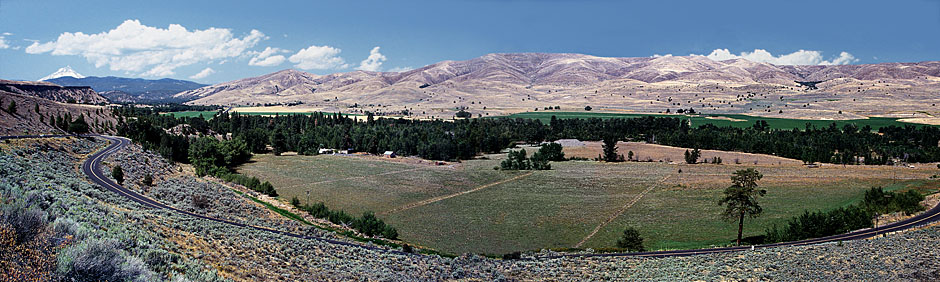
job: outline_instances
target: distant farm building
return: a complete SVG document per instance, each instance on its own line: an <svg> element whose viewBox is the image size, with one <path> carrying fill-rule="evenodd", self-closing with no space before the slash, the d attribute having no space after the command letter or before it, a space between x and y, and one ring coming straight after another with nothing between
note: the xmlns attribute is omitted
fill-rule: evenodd
<svg viewBox="0 0 940 282"><path fill-rule="evenodd" d="M333 154L336 152L332 149L319 149L318 154Z"/></svg>
<svg viewBox="0 0 940 282"><path fill-rule="evenodd" d="M394 151L385 151L383 154L384 157L389 158L395 158L397 156Z"/></svg>

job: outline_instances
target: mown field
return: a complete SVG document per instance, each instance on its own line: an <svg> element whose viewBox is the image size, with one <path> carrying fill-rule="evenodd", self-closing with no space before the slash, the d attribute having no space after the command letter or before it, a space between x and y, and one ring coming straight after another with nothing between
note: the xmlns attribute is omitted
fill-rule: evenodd
<svg viewBox="0 0 940 282"><path fill-rule="evenodd" d="M562 118L633 118L649 116L660 117L675 117L685 119L691 119L694 127L705 124L712 124L721 127L727 126L738 127L749 127L759 120L765 120L771 128L782 129L805 128L807 123L817 127L827 127L834 123L840 128L847 124L853 124L859 127L871 126L873 130L886 126L923 125L902 122L895 118L874 117L866 119L840 120L812 120L759 117L736 114L714 115L698 115L694 116L653 114L631 114L609 113L575 112L558 112L546 111L544 112L527 112L514 114L506 116L512 118L521 118L538 119L544 122L550 121L551 117Z"/></svg>
<svg viewBox="0 0 940 282"><path fill-rule="evenodd" d="M717 203L723 188L730 185L729 175L738 168L755 167L766 176L760 183L770 192L762 201L765 211L763 216L746 222L745 236L761 235L768 226L782 223L806 209L825 210L848 205L860 200L864 190L874 186L885 186L891 189L917 189L925 192L936 191L940 181L926 179L936 171L936 167L921 166L916 168L857 166L827 166L813 169L795 165L762 164L758 165L698 165L632 162L611 164L587 161L553 162L553 170L529 172L492 170L504 155L489 155L490 159L466 161L452 166L391 162L376 158L355 156L289 156L255 155L252 162L238 168L239 172L272 182L284 200L296 196L303 202L309 190L311 203L323 201L327 206L356 214L371 210L399 230L402 239L407 242L457 254L465 252L499 254L515 251L573 247L601 223L614 216L611 222L584 243L581 248L598 248L613 247L620 232L628 225L639 229L649 249L697 248L729 244L736 234L735 224L722 218ZM618 216L618 210L651 187L650 191ZM482 187L482 189L436 201L425 201Z"/></svg>

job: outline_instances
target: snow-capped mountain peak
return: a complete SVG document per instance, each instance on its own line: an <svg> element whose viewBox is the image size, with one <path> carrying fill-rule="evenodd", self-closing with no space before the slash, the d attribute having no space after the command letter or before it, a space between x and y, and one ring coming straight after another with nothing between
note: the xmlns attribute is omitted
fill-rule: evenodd
<svg viewBox="0 0 940 282"><path fill-rule="evenodd" d="M55 72L51 74L40 79L40 81L44 81L47 80L62 77L67 77L82 78L86 77L78 73L69 66L67 66L59 69Z"/></svg>

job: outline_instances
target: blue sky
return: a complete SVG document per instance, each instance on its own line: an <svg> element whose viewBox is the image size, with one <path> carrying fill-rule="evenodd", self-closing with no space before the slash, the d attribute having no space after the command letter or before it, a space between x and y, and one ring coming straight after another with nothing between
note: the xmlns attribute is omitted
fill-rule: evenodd
<svg viewBox="0 0 940 282"><path fill-rule="evenodd" d="M493 0L455 1L189 1L62 1L3 0L0 4L0 79L36 80L67 64L85 76L166 77L216 83L293 68L319 74L353 71L357 69L392 71L418 67L444 60L464 60L495 52L565 52L616 57L701 54L720 59L737 56L780 64L911 62L940 59L940 1L638 1Z"/></svg>

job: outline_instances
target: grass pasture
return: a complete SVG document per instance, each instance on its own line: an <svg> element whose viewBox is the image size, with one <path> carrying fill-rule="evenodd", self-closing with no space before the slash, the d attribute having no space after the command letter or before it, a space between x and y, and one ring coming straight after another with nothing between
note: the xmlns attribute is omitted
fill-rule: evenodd
<svg viewBox="0 0 940 282"><path fill-rule="evenodd" d="M324 201L330 208L343 210L357 215L364 211L372 211L399 230L401 238L406 242L456 254L467 252L491 254L501 254L514 251L573 247L604 221L612 220L584 243L581 248L611 248L625 226L634 226L641 232L648 249L698 248L729 244L736 234L736 224L720 217L717 202L723 188L730 185L729 176L737 169L754 167L766 175L760 184L770 192L761 201L765 211L761 217L746 221L745 236L759 235L772 224L780 224L805 210L824 210L851 204L861 199L863 191L873 186L884 186L890 190L916 189L925 192L936 191L940 184L939 180L926 180L937 171L934 165L921 165L916 168L825 165L817 169L788 164L694 165L651 162L602 163L589 161L552 162L553 170L529 172L492 170L505 155L496 155L448 166L386 161L375 157L325 155L315 156L287 156L255 155L252 162L238 168L239 172L270 181L286 201L295 195L303 202L309 189L311 202ZM648 189L648 193L618 215L618 211Z"/></svg>
<svg viewBox="0 0 940 282"><path fill-rule="evenodd" d="M546 111L544 112L527 112L512 114L504 117L517 118L538 119L543 122L549 122L552 116L561 119L579 118L583 119L590 118L633 118L649 116L660 117L670 117L686 119L691 119L693 126L712 124L721 127L729 126L736 127L749 127L759 120L765 120L771 128L782 129L805 128L808 123L818 128L827 127L834 122L840 128L847 124L854 124L860 128L869 125L874 130L886 126L922 125L900 121L896 118L874 117L866 119L836 120L811 120L761 117L737 114L707 115L696 115L692 116L682 115L605 113L593 112L560 112Z"/></svg>
<svg viewBox="0 0 940 282"><path fill-rule="evenodd" d="M209 111L189 111L173 112L161 113L164 115L171 115L177 118L185 117L189 118L193 117L197 117L201 115L207 120L211 119L219 110L211 110Z"/></svg>

